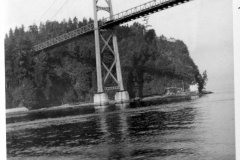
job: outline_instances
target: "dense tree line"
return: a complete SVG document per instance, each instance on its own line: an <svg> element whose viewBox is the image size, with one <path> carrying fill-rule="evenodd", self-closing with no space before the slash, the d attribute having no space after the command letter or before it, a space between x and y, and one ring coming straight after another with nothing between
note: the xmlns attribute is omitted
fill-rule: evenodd
<svg viewBox="0 0 240 160"><path fill-rule="evenodd" d="M92 19L79 21L76 17L73 20L69 19L68 21L64 20L60 23L56 21L48 21L39 25L31 25L27 30L23 25L19 28L11 29L5 38L5 61L6 83L6 108L18 107L20 104L32 109L47 107L68 103L83 102L90 102L97 89L94 38L94 33L83 36L74 41L60 46L48 51L42 52L38 54L34 53L32 49L34 45L78 28L94 21ZM167 85L172 84L178 85L184 83L186 88L191 82L195 80L198 73L198 68L189 55L188 47L180 40L170 41L164 36L157 37L154 30L146 30L144 26L135 22L132 26L118 26L116 30L120 55L123 79L125 89L129 91L130 97L140 97L164 93L164 89ZM113 57L108 49L102 57L104 63L108 66L112 65ZM109 86L114 85L114 81L110 78L104 85ZM109 97L112 98L116 91L108 91ZM108 31L102 33L105 38L111 33ZM106 74L103 68L103 74Z"/></svg>

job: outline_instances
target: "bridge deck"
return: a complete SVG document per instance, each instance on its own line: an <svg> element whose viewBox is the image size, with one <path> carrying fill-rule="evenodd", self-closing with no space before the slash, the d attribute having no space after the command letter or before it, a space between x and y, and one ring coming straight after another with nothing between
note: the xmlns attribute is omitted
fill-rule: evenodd
<svg viewBox="0 0 240 160"><path fill-rule="evenodd" d="M186 2L193 1L191 0L154 0L156 1L151 1L147 3L138 6L127 10L120 13L116 14L111 17L106 18L99 21L99 28L104 29L110 28L114 26L128 22L147 15L167 9ZM59 36L50 40L44 42L34 46L34 51L37 52L44 50L50 49L57 46L58 45L69 42L69 41L74 39L80 36L91 32L94 31L94 25L93 23L85 26Z"/></svg>

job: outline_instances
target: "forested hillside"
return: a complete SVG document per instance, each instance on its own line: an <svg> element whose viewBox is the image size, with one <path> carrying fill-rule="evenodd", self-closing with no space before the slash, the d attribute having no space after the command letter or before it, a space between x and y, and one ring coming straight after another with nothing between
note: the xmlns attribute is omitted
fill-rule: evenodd
<svg viewBox="0 0 240 160"><path fill-rule="evenodd" d="M94 34L92 33L81 37L76 40L48 51L37 54L33 52L32 47L36 44L83 26L94 21L85 19L79 22L77 18L67 20L60 23L55 21L43 23L39 26L33 25L26 28L23 26L19 28L11 29L5 38L5 53L6 87L6 107L11 108L23 105L30 109L34 109L59 105L67 103L84 102L91 102L94 94L97 90L96 69L94 41ZM120 26L116 28L124 84L125 90L129 91L130 97L141 97L156 94L162 94L166 85L176 85L184 83L186 88L194 79L199 70L189 55L188 47L180 40L169 40L163 36L157 37L154 30L146 30L144 26L135 22L132 26ZM109 50L101 57L107 65L111 65L113 58ZM105 86L117 85L110 79L106 82ZM116 91L108 91L109 96L111 99ZM102 34L106 37L111 33L105 30ZM103 69L103 74L106 74Z"/></svg>

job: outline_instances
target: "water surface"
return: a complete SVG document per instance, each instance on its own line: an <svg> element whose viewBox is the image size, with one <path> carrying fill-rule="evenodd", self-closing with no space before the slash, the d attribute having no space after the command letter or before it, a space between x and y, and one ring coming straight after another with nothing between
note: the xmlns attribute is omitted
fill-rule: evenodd
<svg viewBox="0 0 240 160"><path fill-rule="evenodd" d="M122 105L115 106L114 109L104 108L78 115L64 117L41 119L36 119L33 121L24 121L7 124L7 155L9 159L22 157L24 159L119 159L140 159L185 160L210 160L214 159L221 160L235 160L234 116L234 98L232 90L223 90L210 95L206 95L194 100L170 104L140 107L134 109L130 106Z"/></svg>

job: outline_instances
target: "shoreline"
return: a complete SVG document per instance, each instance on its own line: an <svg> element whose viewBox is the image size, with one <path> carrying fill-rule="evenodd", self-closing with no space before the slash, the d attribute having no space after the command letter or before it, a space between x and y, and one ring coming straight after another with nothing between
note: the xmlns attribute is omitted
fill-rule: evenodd
<svg viewBox="0 0 240 160"><path fill-rule="evenodd" d="M158 95L147 97L131 99L128 103L132 106L142 106L155 104L159 104L175 102L185 100L190 100L205 94L209 94L214 93L209 91L204 91L204 92L200 94L198 93L184 93L177 95ZM65 104L63 105L46 108L44 108L33 110L27 110L29 109L23 107L19 108L7 109L6 112L6 118L18 116L23 116L27 114L34 114L41 113L41 114L49 112L55 112L65 110L85 109L93 109L96 107L94 103L92 102L88 102L90 103L69 104ZM108 106L114 105L119 103L114 100L110 100Z"/></svg>

